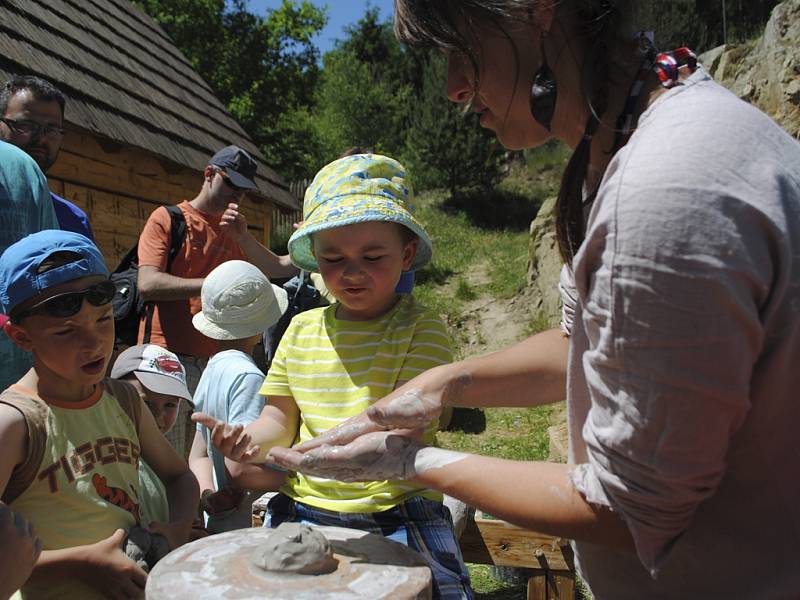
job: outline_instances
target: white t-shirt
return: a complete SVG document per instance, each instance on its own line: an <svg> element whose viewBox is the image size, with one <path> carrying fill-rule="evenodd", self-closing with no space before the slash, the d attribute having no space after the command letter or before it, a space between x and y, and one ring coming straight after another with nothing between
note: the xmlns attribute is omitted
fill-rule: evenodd
<svg viewBox="0 0 800 600"><path fill-rule="evenodd" d="M800 327L800 145L760 111L741 101L699 70L682 85L662 95L641 117L637 132L611 162L589 217L586 238L574 262L574 283L562 276L567 315L572 312L567 394L574 485L592 503L609 506L626 521L636 542L637 555L586 543L575 543L578 566L596 598L780 598L800 596Z"/></svg>

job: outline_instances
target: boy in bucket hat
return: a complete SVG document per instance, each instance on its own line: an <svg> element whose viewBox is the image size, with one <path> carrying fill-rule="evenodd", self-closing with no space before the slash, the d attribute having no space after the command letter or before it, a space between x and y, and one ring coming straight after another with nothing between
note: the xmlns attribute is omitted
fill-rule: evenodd
<svg viewBox="0 0 800 600"><path fill-rule="evenodd" d="M31 578L22 589L22 597L107 598L110 590L128 597L144 596L145 572L123 554L122 546L127 530L137 524L149 525L152 531L164 535L173 549L187 540L198 501L197 481L161 434L133 388L123 382L104 378L113 347L114 329L111 301L115 291L103 258L96 246L84 236L72 232L47 230L26 237L7 248L0 258L0 311L10 317L3 329L16 345L34 355L34 367L0 395L0 438L4 446L0 456L0 492L5 503L32 523L43 543L43 550ZM160 523L141 523L138 465L140 457L146 459L169 490L170 520Z"/></svg>
<svg viewBox="0 0 800 600"><path fill-rule="evenodd" d="M282 338L261 391L268 401L259 419L246 428L242 441L241 430L201 414L192 417L211 428L217 447L231 459L246 462L263 462L272 447L285 447L314 438L344 420L364 411L374 402L420 373L452 360L449 335L439 316L416 303L412 295L398 295L395 289L403 271L422 268L431 260L432 248L429 236L407 208L412 195L403 166L391 158L368 153L344 157L322 168L305 194L304 221L288 241L292 262L303 270L318 271L337 303L295 315ZM434 598L472 598L469 579L441 494L408 481L387 480L364 483L347 483L290 472L279 493L270 501L265 526L276 527L285 520L349 527L384 535L417 550L428 562L433 572ZM421 438L433 442L436 428L436 422L417 432Z"/></svg>
<svg viewBox="0 0 800 600"><path fill-rule="evenodd" d="M233 260L222 264L212 271L204 281L201 292L203 310L193 317L193 325L199 332L219 342L220 351L209 360L195 393L195 408L225 422L245 425L257 419L264 405L264 399L258 392L265 376L252 358L253 347L261 340L262 333L280 318L288 304L287 294L282 288L273 285L260 270L248 262ZM228 470L223 456L213 446L207 428L198 424L190 455L190 466L200 483L202 508L206 516L206 527L212 534L251 526L254 495L241 488L260 488L275 489L283 482L284 474L274 470L261 476L262 468L235 464Z"/></svg>
<svg viewBox="0 0 800 600"><path fill-rule="evenodd" d="M181 400L191 403L192 397L187 387L184 368L175 354L154 344L141 344L127 349L118 356L112 368L110 378L126 381L134 387L142 401L152 413L159 430L163 435L169 432L176 421ZM153 521L160 522L169 522L169 509L165 486L145 460L141 460L139 469L141 522L146 525Z"/></svg>

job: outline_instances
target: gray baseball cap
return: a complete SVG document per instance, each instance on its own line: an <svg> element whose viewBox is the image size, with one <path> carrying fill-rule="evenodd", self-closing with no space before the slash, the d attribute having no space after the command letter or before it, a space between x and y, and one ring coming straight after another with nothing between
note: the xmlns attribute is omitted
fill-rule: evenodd
<svg viewBox="0 0 800 600"><path fill-rule="evenodd" d="M224 169L232 184L239 188L248 189L258 189L254 179L257 169L257 163L250 154L238 146L231 145L222 149L211 157L208 164Z"/></svg>

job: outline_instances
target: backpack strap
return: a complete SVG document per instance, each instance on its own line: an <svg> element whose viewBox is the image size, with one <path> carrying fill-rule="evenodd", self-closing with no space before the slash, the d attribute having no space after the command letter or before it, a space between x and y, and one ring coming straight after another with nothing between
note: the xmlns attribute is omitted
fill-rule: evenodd
<svg viewBox="0 0 800 600"><path fill-rule="evenodd" d="M22 414L27 427L27 453L20 464L15 466L1 498L4 503L9 504L17 498L34 482L43 459L47 440L48 407L44 401L16 385L12 385L0 395L0 403L11 406Z"/></svg>
<svg viewBox="0 0 800 600"><path fill-rule="evenodd" d="M167 256L166 271L169 274L173 262L184 243L187 232L187 225L184 214L178 205L169 205L165 207L170 217L171 222L170 237L170 245ZM155 307L153 303L149 303L145 305L145 326L143 338L143 343L149 343L152 331L152 323Z"/></svg>
<svg viewBox="0 0 800 600"><path fill-rule="evenodd" d="M138 436L141 421L142 407L142 401L136 389L128 382L121 380L107 378L103 380L103 384L110 395L114 397L119 404L121 408L132 421Z"/></svg>

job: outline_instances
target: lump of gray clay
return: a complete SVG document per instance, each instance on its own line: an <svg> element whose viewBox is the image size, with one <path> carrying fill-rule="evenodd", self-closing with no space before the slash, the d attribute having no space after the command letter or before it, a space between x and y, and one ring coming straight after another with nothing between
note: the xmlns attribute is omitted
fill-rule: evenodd
<svg viewBox="0 0 800 600"><path fill-rule="evenodd" d="M255 549L251 561L255 566L268 571L314 575L332 573L338 567L338 560L333 557L332 548L326 537L321 533L306 525L295 523L281 523L271 534L265 542Z"/></svg>
<svg viewBox="0 0 800 600"><path fill-rule="evenodd" d="M135 524L128 532L128 536L123 544L123 550L127 556L146 572L150 571L160 559L167 555L170 551L169 542L163 535L152 533L141 527Z"/></svg>

